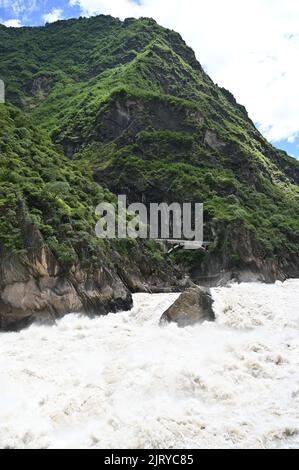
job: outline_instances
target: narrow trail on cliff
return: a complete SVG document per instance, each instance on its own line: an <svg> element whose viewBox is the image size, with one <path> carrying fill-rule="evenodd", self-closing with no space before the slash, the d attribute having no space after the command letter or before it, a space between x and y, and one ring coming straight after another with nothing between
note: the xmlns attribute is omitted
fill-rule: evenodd
<svg viewBox="0 0 299 470"><path fill-rule="evenodd" d="M33 326L19 333L0 334L0 378L1 390L0 413L0 448L24 448L197 448L216 447L299 448L299 279L273 285L245 284L213 289L217 322L181 329L174 325L159 327L159 318L176 298L177 294L135 294L133 311L92 319L77 315L70 315L58 322L56 327Z"/></svg>

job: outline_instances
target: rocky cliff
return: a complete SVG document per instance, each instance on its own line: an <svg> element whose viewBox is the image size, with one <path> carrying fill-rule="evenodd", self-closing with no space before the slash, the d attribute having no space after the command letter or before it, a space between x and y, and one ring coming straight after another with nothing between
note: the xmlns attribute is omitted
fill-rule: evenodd
<svg viewBox="0 0 299 470"><path fill-rule="evenodd" d="M95 235L96 218L94 208L104 198L113 201L114 195L104 191L93 181L92 173L84 171L66 157L52 144L47 135L37 129L23 113L11 105L0 106L0 154L1 162L0 185L0 330L16 330L37 321L51 323L66 313L75 312L84 312L91 315L97 315L129 309L132 305L131 291L159 291L183 288L186 284L183 273L163 259L163 252L151 241L110 241L98 240Z"/></svg>
<svg viewBox="0 0 299 470"><path fill-rule="evenodd" d="M37 28L7 28L0 25L0 78L6 82L7 104L0 106L0 237L1 291L0 315L2 328L35 318L53 318L73 310L99 313L130 307L130 292L149 289L156 291L175 288L188 284L186 272L198 283L213 285L230 279L271 281L299 276L299 167L298 162L267 142L254 126L244 107L238 104L230 92L217 86L204 71L194 54L179 35L146 18L121 21L108 16L65 21ZM116 194L127 194L129 202L203 202L204 206L206 250L172 252L149 241L99 241L94 234L95 219L94 208L103 200L114 203Z"/></svg>

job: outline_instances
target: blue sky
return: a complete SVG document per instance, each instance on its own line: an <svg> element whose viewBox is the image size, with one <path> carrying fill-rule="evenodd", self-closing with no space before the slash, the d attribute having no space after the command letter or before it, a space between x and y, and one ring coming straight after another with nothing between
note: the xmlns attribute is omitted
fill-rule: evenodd
<svg viewBox="0 0 299 470"><path fill-rule="evenodd" d="M299 159L299 138L297 138L294 143L290 143L286 140L283 140L276 142L273 143L275 146L283 150L284 150L290 155L298 159Z"/></svg>
<svg viewBox="0 0 299 470"><path fill-rule="evenodd" d="M298 91L299 73L299 0L231 0L132 0L0 0L0 23L13 27L42 25L47 22L81 16L89 16L102 13L122 18L132 16L151 16L164 26L172 28L181 33L185 40L195 51L198 58L215 82L233 92L239 102L245 105L250 115L261 131L273 144L299 159L299 95Z"/></svg>
<svg viewBox="0 0 299 470"><path fill-rule="evenodd" d="M47 15L53 15L52 20L62 18L62 19L81 16L81 9L79 5L70 5L69 0L0 0L0 18L2 23L8 22L14 20L19 21L21 26L44 25Z"/></svg>

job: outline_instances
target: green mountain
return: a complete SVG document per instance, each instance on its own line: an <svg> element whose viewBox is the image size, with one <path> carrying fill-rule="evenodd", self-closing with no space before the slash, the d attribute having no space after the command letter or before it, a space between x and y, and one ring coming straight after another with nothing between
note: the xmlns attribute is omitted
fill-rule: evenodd
<svg viewBox="0 0 299 470"><path fill-rule="evenodd" d="M215 85L205 72L179 34L161 27L152 19L128 19L122 22L107 15L93 18L63 21L37 28L7 28L0 25L0 77L6 84L6 105L0 105L0 224L0 327L5 328L37 317L55 317L67 312L83 310L98 313L130 307L130 292L149 288L159 290L183 284L185 269L196 282L212 284L234 277L245 279L256 277L268 281L299 275L299 229L299 163L267 142L254 126L244 107L238 104L230 92ZM94 207L103 200L114 202L116 194L126 194L131 202L204 202L205 238L209 243L207 251L178 251L166 256L165 249L149 241L99 241L94 234L95 219Z"/></svg>

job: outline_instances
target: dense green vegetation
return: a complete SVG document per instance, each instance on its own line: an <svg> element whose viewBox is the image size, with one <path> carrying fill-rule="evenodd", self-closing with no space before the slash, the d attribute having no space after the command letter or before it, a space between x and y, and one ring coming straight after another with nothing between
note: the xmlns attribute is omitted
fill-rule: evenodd
<svg viewBox="0 0 299 470"><path fill-rule="evenodd" d="M65 266L71 264L77 256L87 259L94 257L100 243L94 236L94 206L104 198L113 199L112 193L127 193L132 200L205 202L205 238L211 242L209 251L221 257L222 252L230 253L229 264L238 268L244 262L242 249L235 241L242 230L249 235L253 257L263 260L297 259L299 244L299 162L272 147L257 131L243 107L238 104L230 93L214 84L204 72L194 55L177 33L162 28L150 19L120 21L111 17L100 16L96 18L62 21L40 28L9 29L0 25L0 77L6 82L9 105L0 105L0 133L1 167L0 182L1 242L11 250L21 252L26 248L20 216L20 206L24 214L41 232L46 242ZM200 264L205 256L201 253L186 253L178 257L189 265ZM142 246L154 259L161 260L161 255L151 244ZM122 242L117 249L125 255L130 247Z"/></svg>
<svg viewBox="0 0 299 470"><path fill-rule="evenodd" d="M77 255L91 259L100 243L94 238L94 228L95 222L94 207L105 198L111 198L107 191L105 195L103 190L93 182L90 174L81 171L78 167L55 148L46 134L32 126L24 114L12 106L0 105L0 153L1 157L0 180L0 194L1 198L0 215L0 238L7 248L16 253L22 253L27 245L27 241L24 237L24 224L31 223L41 232L47 244L53 251L62 265L68 266L77 259Z"/></svg>

